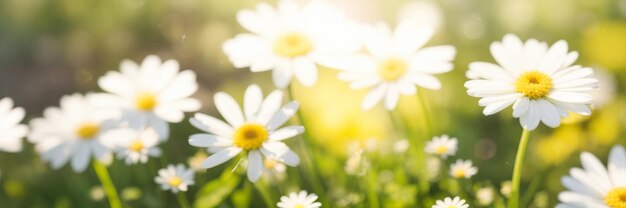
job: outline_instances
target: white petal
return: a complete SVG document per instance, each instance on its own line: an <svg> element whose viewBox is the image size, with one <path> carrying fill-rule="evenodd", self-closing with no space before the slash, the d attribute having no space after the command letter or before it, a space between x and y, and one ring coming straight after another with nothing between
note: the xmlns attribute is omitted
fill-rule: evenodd
<svg viewBox="0 0 626 208"><path fill-rule="evenodd" d="M225 137L227 137L231 136L234 132L233 128L227 124L222 121L211 116L206 115L201 113L196 113L193 118L190 119L190 123L197 128L204 131Z"/></svg>
<svg viewBox="0 0 626 208"><path fill-rule="evenodd" d="M214 167L223 163L229 160L240 153L242 150L241 148L233 147L229 147L210 156L206 159L203 162L201 167L207 169Z"/></svg>
<svg viewBox="0 0 626 208"><path fill-rule="evenodd" d="M215 135L205 134L193 134L195 135L191 135L188 141L190 145L198 147L214 147L212 146L226 147L232 145L232 140L231 140L227 138L222 138Z"/></svg>
<svg viewBox="0 0 626 208"><path fill-rule="evenodd" d="M71 166L74 171L78 173L83 172L86 168L90 161L90 149L87 143L80 142L75 146L76 150L73 155L71 161Z"/></svg>
<svg viewBox="0 0 626 208"><path fill-rule="evenodd" d="M231 126L236 127L242 125L245 121L239 105L231 96L227 94L222 92L217 92L214 97L215 104L217 109L227 122L231 124Z"/></svg>
<svg viewBox="0 0 626 208"><path fill-rule="evenodd" d="M312 86L316 83L318 75L317 67L313 61L308 58L300 57L295 59L293 63L294 71L296 77L304 86L308 86L308 87Z"/></svg>
<svg viewBox="0 0 626 208"><path fill-rule="evenodd" d="M262 103L260 109L256 118L255 121L260 123L263 124L267 124L277 111L280 109L282 100L283 99L283 95L282 91L279 90L275 90L269 94Z"/></svg>
<svg viewBox="0 0 626 208"><path fill-rule="evenodd" d="M260 177L262 173L263 166L263 162L261 154L257 150L253 150L248 153L248 166L247 175L248 179L252 182L256 182Z"/></svg>
<svg viewBox="0 0 626 208"><path fill-rule="evenodd" d="M544 99L540 99L538 100L537 100L542 113L541 114L541 121L548 126L552 128L557 128L560 124L560 115L558 110L556 106Z"/></svg>
<svg viewBox="0 0 626 208"><path fill-rule="evenodd" d="M292 64L290 60L282 60L281 59L274 70L272 70L272 76L274 83L277 87L282 89L283 88L287 87L290 83L293 75L293 68Z"/></svg>
<svg viewBox="0 0 626 208"><path fill-rule="evenodd" d="M270 133L269 140L272 141L279 141L290 138L303 133L305 130L303 126L297 126L293 125L295 126L287 126L279 129Z"/></svg>
<svg viewBox="0 0 626 208"><path fill-rule="evenodd" d="M293 102L288 103L276 113L268 123L266 127L269 131L276 129L281 126L291 118L297 111L299 107L299 103L296 101L291 101Z"/></svg>
<svg viewBox="0 0 626 208"><path fill-rule="evenodd" d="M368 110L374 107L384 96L387 91L388 87L388 84L384 83L383 83L367 94L363 100L362 106L361 106L363 110Z"/></svg>
<svg viewBox="0 0 626 208"><path fill-rule="evenodd" d="M248 87L245 93L244 98L244 110L247 120L254 120L261 106L263 99L263 97L261 89L258 85L253 84Z"/></svg>
<svg viewBox="0 0 626 208"><path fill-rule="evenodd" d="M169 108L168 106L162 105L157 107L154 111L155 114L160 118L166 121L173 123L177 123L181 121L184 117L184 113L181 111L177 109L173 108Z"/></svg>
<svg viewBox="0 0 626 208"><path fill-rule="evenodd" d="M400 98L400 93L395 84L390 84L386 94L385 99L384 105L386 109L390 111L394 109L396 106Z"/></svg>
<svg viewBox="0 0 626 208"><path fill-rule="evenodd" d="M612 187L610 179L606 169L599 159L592 154L584 151L581 155L581 162L585 170L595 181L597 186L601 187L605 192L605 193L609 191Z"/></svg>
<svg viewBox="0 0 626 208"><path fill-rule="evenodd" d="M563 102L569 103L580 104L591 104L592 100L592 96L588 94L575 92L554 91L548 95L549 98Z"/></svg>
<svg viewBox="0 0 626 208"><path fill-rule="evenodd" d="M427 74L414 74L409 76L406 78L410 80L414 83L419 86L429 89L437 90L441 88L441 82L435 77L431 75Z"/></svg>
<svg viewBox="0 0 626 208"><path fill-rule="evenodd" d="M613 183L614 187L626 187L626 152L623 147L619 145L615 145L612 149L609 156L609 160L608 171Z"/></svg>

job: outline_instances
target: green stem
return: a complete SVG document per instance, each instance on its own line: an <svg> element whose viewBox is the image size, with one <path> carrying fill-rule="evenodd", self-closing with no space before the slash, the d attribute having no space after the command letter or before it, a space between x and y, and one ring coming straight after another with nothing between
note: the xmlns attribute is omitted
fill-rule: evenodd
<svg viewBox="0 0 626 208"><path fill-rule="evenodd" d="M93 163L93 167L101 183L109 201L110 207L113 208L122 208L122 204L115 187L112 181L106 166L100 162L94 159Z"/></svg>
<svg viewBox="0 0 626 208"><path fill-rule="evenodd" d="M326 200L325 192L322 183L319 178L317 171L314 166L312 158L315 157L309 149L310 148L314 148L310 141L312 137L310 133L310 129L305 119L301 110L297 111L297 117L301 125L305 128L305 132L303 134L303 140L300 140L299 148L301 153L304 164L306 170L303 173L307 179L313 190L318 196L322 204L330 205L329 201ZM290 100L295 100L295 96L294 98L292 83L287 89L287 93Z"/></svg>
<svg viewBox="0 0 626 208"><path fill-rule="evenodd" d="M189 203L189 201L186 196L184 192L180 191L177 194L177 199L181 208L189 208L191 207Z"/></svg>
<svg viewBox="0 0 626 208"><path fill-rule="evenodd" d="M426 155L424 151L423 152L425 145L425 141L430 139L433 135L433 127L431 118L423 90L418 90L418 94L417 96L420 107L422 119L424 123L424 129L425 133L421 139L416 137L416 141L415 143L417 151L417 157L419 162L424 168L420 173L419 177L420 181L419 183L421 192L428 193L430 188L429 186L428 177L425 167L426 163Z"/></svg>
<svg viewBox="0 0 626 208"><path fill-rule="evenodd" d="M425 124L426 138L428 139L433 136L433 126L431 122L431 117L428 108L423 90L418 90L418 94L417 96L420 107L421 112L423 121Z"/></svg>
<svg viewBox="0 0 626 208"><path fill-rule="evenodd" d="M266 187L260 184L262 182L255 182L257 183L253 183L256 189L258 190L267 208L275 207L271 197ZM252 183L252 182L247 181L249 182L247 183Z"/></svg>
<svg viewBox="0 0 626 208"><path fill-rule="evenodd" d="M366 184L367 190L369 207L372 208L379 208L380 206L378 191L379 184L378 183L378 174L376 173L376 169L372 168L369 169L367 173L367 186Z"/></svg>
<svg viewBox="0 0 626 208"><path fill-rule="evenodd" d="M519 192L521 176L522 171L522 167L527 146L528 141L530 133L530 131L524 129L521 136L520 141L517 152L516 157L513 173L512 182L512 187L511 194L508 205L508 208L519 208Z"/></svg>

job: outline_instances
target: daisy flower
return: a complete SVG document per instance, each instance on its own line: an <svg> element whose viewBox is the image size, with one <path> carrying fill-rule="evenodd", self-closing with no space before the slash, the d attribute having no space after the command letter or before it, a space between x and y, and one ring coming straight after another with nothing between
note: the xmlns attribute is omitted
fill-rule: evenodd
<svg viewBox="0 0 626 208"><path fill-rule="evenodd" d="M561 203L556 208L597 207L606 207L619 208L626 207L626 152L622 146L616 144L610 152L608 162L608 168L603 165L599 159L592 154L587 152L583 152L580 157L583 168L571 168L569 176L564 176L561 180L562 184L569 190L560 193L558 197Z"/></svg>
<svg viewBox="0 0 626 208"><path fill-rule="evenodd" d="M350 87L354 89L371 88L370 93L363 99L362 110L370 109L383 100L385 108L392 111L396 106L400 95L415 95L417 86L436 90L441 88L441 82L433 75L451 71L453 67L452 62L456 52L453 46L437 46L422 48L433 35L433 29L429 27L417 27L410 21L403 21L392 31L387 24L381 23L365 26L362 32L363 40L368 53L355 54L335 67L343 71L339 75L340 79L351 82Z"/></svg>
<svg viewBox="0 0 626 208"><path fill-rule="evenodd" d="M10 98L4 98L0 100L0 150L8 152L18 152L22 150L22 139L28 132L28 126L21 124L19 124L25 116L25 112L23 108L19 107L13 108L13 100Z"/></svg>
<svg viewBox="0 0 626 208"><path fill-rule="evenodd" d="M437 200L435 205L432 206L432 208L467 208L470 206L469 205L465 203L465 200L460 198L460 197L457 196L453 198L447 197L443 200Z"/></svg>
<svg viewBox="0 0 626 208"><path fill-rule="evenodd" d="M562 118L567 117L571 111L583 115L590 115L591 111L589 106L592 102L592 96L588 93L598 87L598 81L593 77L593 69L572 64L577 60L578 52L568 52L568 46L566 42L561 40L549 47L546 43L531 39L524 43L514 35L509 34L504 37L502 42L495 42L491 44L491 52L498 64L482 62L474 62L469 65L470 69L467 73L468 77L474 79L465 83L469 96L480 97L479 106L485 106L483 113L487 115L491 115L513 105L513 117L518 118L522 127L528 130L534 130L540 122L552 128L559 126Z"/></svg>
<svg viewBox="0 0 626 208"><path fill-rule="evenodd" d="M286 196L284 196L280 197L281 201L277 203L277 207L282 208L317 208L321 207L322 203L316 201L318 197L315 193L309 194L305 191L300 191L299 193L293 192Z"/></svg>
<svg viewBox="0 0 626 208"><path fill-rule="evenodd" d="M435 154L445 159L449 156L453 156L456 153L457 149L457 143L458 143L456 138L451 138L447 135L443 135L439 137L434 137L432 140L427 142L425 149L426 152L431 154Z"/></svg>
<svg viewBox="0 0 626 208"><path fill-rule="evenodd" d="M253 182L258 180L262 173L263 167L263 156L270 158L290 166L297 166L300 161L299 157L286 145L281 141L295 136L304 132L304 127L295 125L278 128L288 121L290 117L294 115L299 107L298 101L292 101L281 108L282 92L278 90L274 91L264 99L260 88L256 85L252 85L247 88L244 97L244 106L243 113L235 100L228 94L221 92L216 93L214 97L216 107L227 123L205 114L197 113L190 121L193 126L208 133L196 134L189 137L189 144L198 147L207 147L210 152L214 153L204 161L202 167L206 169L214 167L223 163L243 152L247 153L248 162L247 171L248 179Z"/></svg>
<svg viewBox="0 0 626 208"><path fill-rule="evenodd" d="M477 168L472 166L472 161L468 160L462 160L460 159L450 166L450 175L454 177L455 178L469 178L476 174L478 170Z"/></svg>
<svg viewBox="0 0 626 208"><path fill-rule="evenodd" d="M50 162L53 169L57 169L61 167L70 160L72 169L76 172L83 172L92 158L97 159L102 161L110 159L110 149L103 145L101 140L103 133L115 127L118 123L114 120L120 116L116 111L109 111L93 106L93 96L89 94L85 96L78 94L62 96L59 107L50 107L44 110L44 118L39 118L33 119L30 123L32 130L28 136L29 141L35 143L35 148L41 155L43 160Z"/></svg>
<svg viewBox="0 0 626 208"><path fill-rule="evenodd" d="M357 28L354 23L349 23L340 10L326 1L320 0L314 0L301 7L294 0L280 0L276 9L266 3L258 4L256 10L243 10L238 12L237 20L249 33L240 34L224 43L223 50L227 55L236 68L250 67L251 72L259 72L271 70L274 83L277 87L282 88L288 86L294 75L304 86L311 86L316 83L318 75L316 64L323 64L330 61L335 57L354 52L360 47L356 32L350 32Z"/></svg>
<svg viewBox="0 0 626 208"><path fill-rule="evenodd" d="M99 86L108 94L102 93L97 96L97 104L106 107L111 107L123 109L124 113L124 120L129 122L131 126L136 129L140 129L147 126L153 127L158 133L162 140L166 140L169 133L169 128L167 122L173 123L177 123L183 120L185 112L198 111L201 105L198 100L190 97L198 88L196 81L196 76L194 72L190 70L185 70L179 73L179 63L175 60L169 60L162 62L160 58L154 55L146 56L141 65L129 60L123 60L120 66L120 72L114 71L109 72L98 80Z"/></svg>
<svg viewBox="0 0 626 208"><path fill-rule="evenodd" d="M136 130L126 127L122 127L117 129L111 130L103 135L103 142L108 146L114 149L119 159L124 159L127 164L146 163L149 157L158 157L161 155L161 151L157 146L159 142L159 137L157 133L154 129L149 127L141 130Z"/></svg>
<svg viewBox="0 0 626 208"><path fill-rule="evenodd" d="M195 183L193 178L194 176L194 171L186 168L183 164L174 165L170 164L165 168L159 170L158 175L155 179L155 182L160 185L163 190L170 190L174 193L178 193L180 191L187 191L189 186Z"/></svg>

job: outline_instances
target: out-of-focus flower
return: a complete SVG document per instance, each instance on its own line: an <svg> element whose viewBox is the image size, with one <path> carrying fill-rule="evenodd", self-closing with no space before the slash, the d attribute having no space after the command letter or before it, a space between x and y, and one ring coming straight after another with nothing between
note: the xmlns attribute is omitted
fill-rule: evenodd
<svg viewBox="0 0 626 208"><path fill-rule="evenodd" d="M282 208L317 208L321 207L322 203L315 201L319 198L318 197L317 195L313 193L309 194L305 191L300 191L299 193L293 192L286 196L282 196L280 199L281 201L277 203L277 207Z"/></svg>
<svg viewBox="0 0 626 208"><path fill-rule="evenodd" d="M400 8L397 19L404 21L411 21L415 27L426 27L433 28L436 30L440 28L443 22L443 16L442 12L440 8L435 1L429 0L421 0L419 1L411 1Z"/></svg>
<svg viewBox="0 0 626 208"><path fill-rule="evenodd" d="M205 170L206 169L202 168L202 164L203 162L208 156L205 152L201 151L198 151L195 155L187 159L187 162L190 168L195 171L198 172L204 172Z"/></svg>
<svg viewBox="0 0 626 208"><path fill-rule="evenodd" d="M282 88L288 86L294 75L304 86L311 86L316 83L318 75L316 64L324 64L338 57L357 51L360 44L356 35L356 24L346 21L343 12L326 1L320 0L311 1L303 7L299 7L294 0L280 0L276 9L266 3L258 3L256 11L250 10L243 10L237 13L237 21L251 33L238 34L234 39L226 41L223 46L223 50L237 68L250 67L251 72L258 72L272 70L273 81L277 87Z"/></svg>
<svg viewBox="0 0 626 208"><path fill-rule="evenodd" d="M400 139L402 140L395 141L393 144L393 149L395 153L404 153L408 149L410 144L408 140L406 139Z"/></svg>
<svg viewBox="0 0 626 208"><path fill-rule="evenodd" d="M469 205L465 203L465 200L460 198L460 197L457 196L453 198L447 197L443 200L438 200L437 199L436 204L433 205L432 208L467 208L470 206Z"/></svg>
<svg viewBox="0 0 626 208"><path fill-rule="evenodd" d="M453 69L452 61L456 52L454 46L438 46L422 48L433 35L433 28L425 27L416 27L410 21L400 22L393 33L387 24L382 23L364 26L362 31L364 44L369 53L357 53L333 67L343 70L339 75L340 79L351 82L350 88L356 89L371 88L371 92L363 99L362 109L366 110L373 107L382 100L386 109L393 110L396 106L401 95L415 95L417 86L435 90L441 88L441 82L433 75L447 72Z"/></svg>
<svg viewBox="0 0 626 208"><path fill-rule="evenodd" d="M190 121L192 125L199 129L209 133L195 134L189 137L189 144L198 147L207 147L210 152L214 153L203 162L202 167L208 169L224 163L242 152L247 152L248 161L247 174L249 180L254 182L259 179L263 171L263 156L276 160L291 166L297 166L300 161L299 157L282 141L305 132L303 126L294 125L281 128L296 112L299 107L298 101L293 101L280 108L283 95L281 91L275 90L264 99L261 89L256 85L250 85L245 92L243 113L235 100L229 95L223 92L216 93L214 98L216 108L228 123L205 114L197 113Z"/></svg>
<svg viewBox="0 0 626 208"><path fill-rule="evenodd" d="M484 187L482 188L481 188L476 191L476 196L478 204L482 206L486 206L490 205L493 201L494 200L495 192L493 188L491 187Z"/></svg>
<svg viewBox="0 0 626 208"><path fill-rule="evenodd" d="M10 98L4 98L0 100L0 150L8 152L18 152L22 150L22 138L25 137L28 132L28 127L23 124L19 124L25 116L25 112L23 108L19 107L13 108L13 100Z"/></svg>
<svg viewBox="0 0 626 208"><path fill-rule="evenodd" d="M159 137L156 131L152 128L148 127L139 131L128 127L123 127L111 130L103 135L103 143L113 149L117 154L118 158L125 160L126 164L146 163L148 161L148 157L158 157L161 155L161 151L158 147Z"/></svg>
<svg viewBox="0 0 626 208"><path fill-rule="evenodd" d="M458 142L456 138L452 137L451 139L448 135L441 135L443 136L435 137L434 138L426 143L425 151L428 153L437 155L445 159L449 156L453 156L456 152L457 150L457 146Z"/></svg>
<svg viewBox="0 0 626 208"><path fill-rule="evenodd" d="M124 188L121 192L121 196L123 200L128 201L137 200L141 198L142 194L143 194L141 189L137 187L126 187L128 188Z"/></svg>
<svg viewBox="0 0 626 208"><path fill-rule="evenodd" d="M506 198L510 197L512 187L511 182L512 181L503 181L501 185L500 192L503 196L508 197Z"/></svg>
<svg viewBox="0 0 626 208"><path fill-rule="evenodd" d="M431 156L428 156L426 160L426 170L428 177L429 180L432 181L436 180L438 175L439 175L441 168L442 162L439 158Z"/></svg>
<svg viewBox="0 0 626 208"><path fill-rule="evenodd" d="M105 193L102 187L100 186L95 186L90 189L90 196L92 200L96 201L100 201L105 198Z"/></svg>
<svg viewBox="0 0 626 208"><path fill-rule="evenodd" d="M267 158L265 158L263 162L263 172L267 173L268 174L263 174L264 178L269 182L267 183L273 184L284 180L286 176L285 172L286 170L286 166L282 163L273 159Z"/></svg>
<svg viewBox="0 0 626 208"><path fill-rule="evenodd" d="M600 84L597 90L592 91L591 94L593 98L593 109L599 109L605 106L615 99L615 95L616 97L617 85L615 75L609 72L602 69L594 69L594 77L599 80Z"/></svg>
<svg viewBox="0 0 626 208"><path fill-rule="evenodd" d="M363 149L354 152L349 156L345 166L344 169L345 170L347 174L351 175L364 176L367 172L370 166L370 164L365 155Z"/></svg>
<svg viewBox="0 0 626 208"><path fill-rule="evenodd" d="M472 161L468 160L462 160L460 159L450 166L450 175L454 177L455 178L469 178L476 174L478 170L477 168L472 166Z"/></svg>
<svg viewBox="0 0 626 208"><path fill-rule="evenodd" d="M607 69L615 71L626 69L626 59L623 58L623 54L626 54L626 24L622 22L605 22L591 26L584 34L582 45L586 56L588 56L591 61Z"/></svg>
<svg viewBox="0 0 626 208"><path fill-rule="evenodd" d="M187 191L188 187L189 186L194 184L194 171L186 168L183 164L174 165L170 164L165 168L159 170L158 172L159 176L155 177L155 182L160 185L163 190L170 190L174 193L181 191Z"/></svg>
<svg viewBox="0 0 626 208"><path fill-rule="evenodd" d="M568 190L560 193L558 197L561 203L556 206L557 208L578 207L626 207L626 152L622 146L616 144L612 149L609 155L608 168L605 167L599 159L589 152L583 152L579 158L584 168L571 168L569 176L564 176L561 181Z"/></svg>
<svg viewBox="0 0 626 208"><path fill-rule="evenodd" d="M32 130L28 137L29 141L35 143L36 150L40 153L43 160L51 163L52 168L57 169L61 167L70 159L72 169L76 172L83 172L93 157L104 162L110 159L110 149L102 144L102 136L104 132L116 127L117 122L113 120L120 116L113 111L108 111L94 106L94 100L91 94L85 96L78 94L62 96L60 103L60 108L56 107L49 107L44 112L44 117L33 119L30 123Z"/></svg>
<svg viewBox="0 0 626 208"><path fill-rule="evenodd" d="M619 137L622 130L622 118L625 112L624 107L625 102L623 100L619 100L606 105L602 110L598 111L590 121L588 127L589 132L593 137L594 141L600 144L607 145L614 144Z"/></svg>
<svg viewBox="0 0 626 208"><path fill-rule="evenodd" d="M100 93L94 96L96 100L95 104L104 107L122 109L124 113L123 119L128 122L132 128L138 129L142 129L149 126L155 129L158 133L161 140L167 140L169 133L169 126L166 122L177 123L183 120L184 116L184 112L196 111L200 109L201 105L199 101L190 97L198 88L195 72L189 70L185 70L179 73L179 63L175 60L168 60L163 63L157 55L148 55L140 65L130 60L123 60L120 66L120 72L114 71L109 72L98 80L98 84L102 89L109 93Z"/></svg>
<svg viewBox="0 0 626 208"><path fill-rule="evenodd" d="M518 118L522 127L528 130L534 130L541 121L548 126L554 128L560 125L561 118L569 116L569 111L585 115L591 115L590 105L593 99L588 93L598 87L598 80L592 77L594 71L590 68L584 68L579 65L572 65L578 56L578 52L568 52L568 44L562 40L549 47L546 43L531 39L524 43L514 35L509 34L504 37L502 42L494 42L491 46L491 52L499 65L483 62L474 62L469 65L470 69L467 73L468 77L474 79L465 83L469 96L480 97L479 106L486 106L482 112L486 115L492 115L513 104L513 117Z"/></svg>

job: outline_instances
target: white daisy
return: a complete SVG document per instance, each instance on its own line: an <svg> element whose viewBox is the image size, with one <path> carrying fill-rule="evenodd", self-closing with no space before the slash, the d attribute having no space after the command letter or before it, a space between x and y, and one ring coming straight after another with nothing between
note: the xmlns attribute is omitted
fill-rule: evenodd
<svg viewBox="0 0 626 208"><path fill-rule="evenodd" d="M28 132L28 126L21 124L19 124L25 116L25 112L23 108L19 107L13 108L13 100L10 98L4 98L0 100L0 150L8 152L18 152L22 150L22 138L25 137Z"/></svg>
<svg viewBox="0 0 626 208"><path fill-rule="evenodd" d="M186 168L183 164L174 165L170 164L165 168L159 170L158 172L159 176L155 177L155 182L161 185L162 190L170 190L174 193L178 193L180 191L187 191L189 186L194 184L194 171Z"/></svg>
<svg viewBox="0 0 626 208"><path fill-rule="evenodd" d="M195 72L189 70L185 70L179 73L179 63L175 60L169 60L162 62L160 58L154 55L146 56L141 65L129 60L123 60L120 66L120 72L114 71L109 72L98 80L99 87L110 94L100 93L97 97L97 104L101 106L119 108L124 110L124 120L129 121L132 128L139 129L148 126L155 128L162 140L166 140L169 133L169 128L167 122L173 123L177 123L183 120L185 112L197 111L201 106L198 100L190 97L198 88Z"/></svg>
<svg viewBox="0 0 626 208"><path fill-rule="evenodd" d="M432 89L441 89L441 82L433 75L447 72L453 69L452 61L456 52L455 48L451 46L445 46L423 47L433 34L433 29L428 27L417 27L410 21L404 21L392 32L388 25L381 23L369 26L364 26L362 33L363 39L368 53L355 54L334 67L344 71L338 75L340 79L351 82L351 89L372 88L371 92L365 97L362 105L362 109L370 109L384 99L384 106L389 110L393 110L397 104L400 95L415 95L417 86Z"/></svg>
<svg viewBox="0 0 626 208"><path fill-rule="evenodd" d="M427 142L425 149L426 152L431 154L435 154L445 159L449 156L454 156L457 150L457 145L458 143L456 138L451 138L447 135L443 135L439 137L433 137L433 139L432 140Z"/></svg>
<svg viewBox="0 0 626 208"><path fill-rule="evenodd" d="M126 164L146 163L149 157L158 157L161 155L161 151L157 146L159 141L159 137L157 133L154 129L149 127L141 130L137 130L126 127L123 127L115 129L109 131L103 135L103 140L104 144L112 148L116 151L118 158L125 159Z"/></svg>
<svg viewBox="0 0 626 208"><path fill-rule="evenodd" d="M76 172L83 172L92 158L101 160L102 161L110 159L110 149L104 146L101 141L101 136L108 130L116 127L117 123L114 119L120 116L114 111L109 111L94 107L93 102L92 95L83 96L79 94L62 96L60 103L60 108L56 107L50 107L44 110L44 118L39 118L33 119L30 123L32 130L28 137L29 141L35 143L36 150L40 153L44 161L49 161L54 169L62 167L67 161L71 159L71 167Z"/></svg>
<svg viewBox="0 0 626 208"><path fill-rule="evenodd" d="M470 206L469 205L465 203L465 200L460 198L460 197L457 196L453 198L447 197L443 200L437 200L435 205L432 206L432 208L467 208Z"/></svg>
<svg viewBox="0 0 626 208"><path fill-rule="evenodd" d="M536 128L540 121L550 127L556 127L560 125L561 118L569 116L569 111L584 115L590 115L591 111L589 107L593 98L587 93L598 87L598 81L593 77L593 70L579 65L572 65L578 56L578 52L568 52L568 44L562 40L549 47L546 43L531 39L524 43L514 35L509 34L504 37L502 42L495 42L491 44L491 52L499 65L483 62L474 62L469 65L470 69L467 73L469 78L474 79L466 82L467 92L470 96L480 97L479 106L485 106L483 113L487 115L492 115L513 104L513 117L520 119L521 126L529 131Z"/></svg>
<svg viewBox="0 0 626 208"><path fill-rule="evenodd" d="M476 174L478 171L478 169L472 165L472 161L468 160L462 160L460 159L450 166L450 175L454 177L455 178L469 178Z"/></svg>
<svg viewBox="0 0 626 208"><path fill-rule="evenodd" d="M276 9L266 3L258 4L256 10L243 10L237 13L237 20L249 33L240 34L224 43L223 49L235 67L240 68L250 67L251 72L258 72L272 70L273 81L278 88L288 87L293 75L305 86L311 86L316 83L318 75L316 64L323 64L338 56L351 53L358 49L360 43L356 37L357 33L352 31L356 24L350 23L345 19L341 11L326 1L320 0L314 0L301 7L294 0L280 0Z"/></svg>
<svg viewBox="0 0 626 208"><path fill-rule="evenodd" d="M300 191L299 193L293 192L286 196L284 196L280 197L281 201L277 203L277 207L282 208L317 208L321 207L322 203L316 201L318 197L315 193L309 194L305 191Z"/></svg>
<svg viewBox="0 0 626 208"><path fill-rule="evenodd" d="M190 121L195 127L208 133L191 135L189 142L192 146L203 147L208 147L210 152L215 153L207 158L203 164L203 168L212 168L225 162L242 152L247 152L248 162L248 179L254 182L260 178L263 168L263 159L262 155L290 166L297 166L300 161L299 157L286 145L281 141L295 136L304 132L304 127L295 125L278 128L284 124L295 114L299 107L298 101L287 103L284 107L280 107L283 96L281 91L275 90L264 99L260 88L256 85L252 85L247 88L244 97L244 108L243 113L235 100L228 94L221 92L216 93L214 97L216 108L228 123L198 112Z"/></svg>
<svg viewBox="0 0 626 208"><path fill-rule="evenodd" d="M587 152L582 153L580 158L583 168L571 168L569 176L564 176L561 180L562 184L569 190L560 193L558 197L561 203L556 208L596 207L601 208L621 208L626 207L626 152L622 146L616 144L612 149L609 155L608 164L608 168L605 167L599 159L592 154Z"/></svg>

